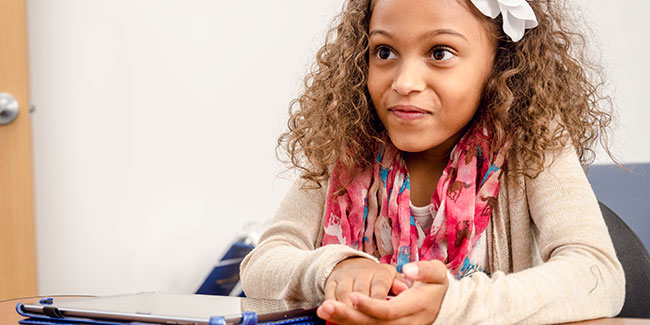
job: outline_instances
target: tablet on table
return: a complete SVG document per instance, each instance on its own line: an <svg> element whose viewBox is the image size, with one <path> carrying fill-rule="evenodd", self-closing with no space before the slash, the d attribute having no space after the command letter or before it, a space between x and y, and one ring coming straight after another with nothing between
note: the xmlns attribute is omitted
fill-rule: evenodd
<svg viewBox="0 0 650 325"><path fill-rule="evenodd" d="M40 315L52 318L82 318L134 322L145 322L169 324L212 324L224 322L230 324L251 323L251 317L255 318L254 323L259 323L311 316L316 320L315 311L318 304L313 302L303 302L223 296L156 293L139 293L133 294L98 297L91 297L74 300L54 301L51 305L35 304L23 305L19 304L18 309L28 316Z"/></svg>

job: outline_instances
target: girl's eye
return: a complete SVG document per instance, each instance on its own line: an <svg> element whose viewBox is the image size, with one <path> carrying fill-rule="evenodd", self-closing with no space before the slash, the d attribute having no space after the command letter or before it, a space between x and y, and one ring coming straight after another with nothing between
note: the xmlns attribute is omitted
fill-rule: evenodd
<svg viewBox="0 0 650 325"><path fill-rule="evenodd" d="M380 47L376 49L376 55L379 59L383 60L387 60L394 59L397 57L395 55L390 48L386 47Z"/></svg>
<svg viewBox="0 0 650 325"><path fill-rule="evenodd" d="M431 53L431 57L433 60L440 61L446 61L456 56L448 49L444 48L434 48Z"/></svg>

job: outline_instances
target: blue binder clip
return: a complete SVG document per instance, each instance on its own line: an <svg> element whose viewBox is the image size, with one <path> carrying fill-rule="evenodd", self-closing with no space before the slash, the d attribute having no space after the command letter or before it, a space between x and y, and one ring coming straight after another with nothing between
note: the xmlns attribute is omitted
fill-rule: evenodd
<svg viewBox="0 0 650 325"><path fill-rule="evenodd" d="M209 320L209 325L226 325L226 321L224 317L222 316L211 316Z"/></svg>
<svg viewBox="0 0 650 325"><path fill-rule="evenodd" d="M53 303L53 298L49 297L45 298L44 298L39 301L39 304L44 305L52 305Z"/></svg>
<svg viewBox="0 0 650 325"><path fill-rule="evenodd" d="M256 313L251 311L244 311L246 312L242 312L242 319L241 324L244 325L256 325L258 320L258 317Z"/></svg>

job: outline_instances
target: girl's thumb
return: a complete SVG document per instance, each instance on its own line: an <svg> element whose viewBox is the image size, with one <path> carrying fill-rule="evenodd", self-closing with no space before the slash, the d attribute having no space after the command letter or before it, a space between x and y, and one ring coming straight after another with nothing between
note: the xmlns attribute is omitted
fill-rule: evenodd
<svg viewBox="0 0 650 325"><path fill-rule="evenodd" d="M404 275L409 279L427 283L439 283L441 284L447 281L447 271L446 267L443 262L436 260L431 261L423 261L415 262L404 265L402 270Z"/></svg>

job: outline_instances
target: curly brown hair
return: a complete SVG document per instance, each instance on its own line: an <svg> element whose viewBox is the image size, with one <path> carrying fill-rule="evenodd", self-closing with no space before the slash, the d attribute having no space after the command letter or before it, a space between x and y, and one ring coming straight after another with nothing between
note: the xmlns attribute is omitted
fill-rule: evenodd
<svg viewBox="0 0 650 325"><path fill-rule="evenodd" d="M612 102L610 97L603 95L604 78L600 66L588 59L585 38L571 22L564 0L538 0L529 2L538 19L538 26L527 31L522 40L513 43L503 32L501 16L491 19L483 15L467 0L466 2L487 26L496 39L497 46L493 70L486 84L476 117L493 130L493 136L497 147L509 141L508 154L508 174L536 177L545 165L545 152L561 150L570 140L584 166L594 160L593 146L598 139L608 154L607 131L612 119ZM310 73L305 77L305 92L290 103L288 129L278 140L278 149L284 149L291 166L300 170L301 177L318 184L329 177L332 166L339 160L350 172L371 166L374 160L374 145L386 138L385 131L374 110L367 88L368 52L368 29L373 6L371 0L349 0L339 17L337 25L328 32L324 46L317 53L317 59Z"/></svg>

